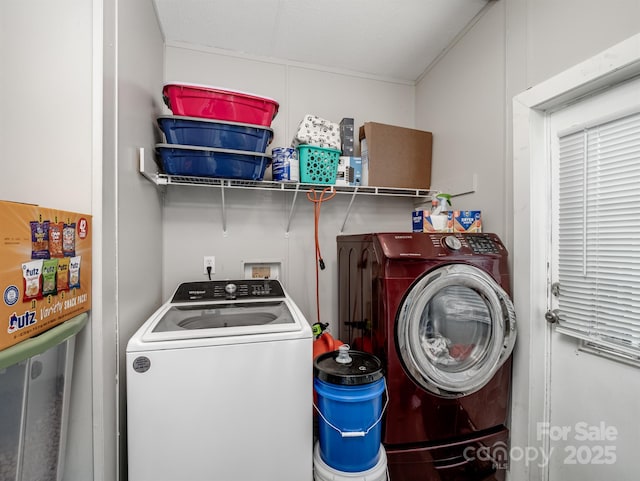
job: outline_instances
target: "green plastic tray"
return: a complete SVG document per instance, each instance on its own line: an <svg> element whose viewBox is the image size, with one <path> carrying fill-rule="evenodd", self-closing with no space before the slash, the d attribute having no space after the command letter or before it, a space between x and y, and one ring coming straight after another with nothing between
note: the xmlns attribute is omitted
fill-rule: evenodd
<svg viewBox="0 0 640 481"><path fill-rule="evenodd" d="M58 325L32 338L27 339L17 344L0 351L0 369L3 369L23 361L29 358L42 353L74 336L84 327L87 322L89 317L88 313L83 313Z"/></svg>

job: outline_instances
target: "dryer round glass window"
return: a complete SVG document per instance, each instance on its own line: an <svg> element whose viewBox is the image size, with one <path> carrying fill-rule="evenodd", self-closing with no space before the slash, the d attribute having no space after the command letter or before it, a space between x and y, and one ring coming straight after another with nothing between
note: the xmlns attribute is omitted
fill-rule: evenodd
<svg viewBox="0 0 640 481"><path fill-rule="evenodd" d="M419 341L422 349L432 363L444 371L453 372L464 371L480 361L487 351L492 338L492 333L491 313L485 299L475 290L465 286L454 285L445 287L436 293L426 304L419 321Z"/></svg>
<svg viewBox="0 0 640 481"><path fill-rule="evenodd" d="M406 370L417 383L429 391L447 397L456 397L477 391L487 383L511 353L515 340L515 316L513 306L506 292L486 273L475 267L461 264L452 264L433 270L417 281L403 300L399 310L396 329L400 357Z"/></svg>

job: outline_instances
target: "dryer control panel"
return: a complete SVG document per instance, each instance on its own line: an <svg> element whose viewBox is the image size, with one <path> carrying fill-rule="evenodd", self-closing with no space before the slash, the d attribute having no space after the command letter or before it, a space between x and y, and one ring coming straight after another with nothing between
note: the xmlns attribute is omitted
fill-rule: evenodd
<svg viewBox="0 0 640 481"><path fill-rule="evenodd" d="M476 235L472 236L468 235L466 237L467 243L474 254L497 254L501 253L500 248L497 243L493 238L488 235Z"/></svg>
<svg viewBox="0 0 640 481"><path fill-rule="evenodd" d="M209 281L191 282L183 283L177 289L172 299L172 303L230 300L243 300L261 298L281 298L285 296L283 289L279 281L271 279L259 280L246 280L241 280Z"/></svg>
<svg viewBox="0 0 640 481"><path fill-rule="evenodd" d="M431 234L434 244L444 247L447 252L459 252L462 254L477 254L481 255L492 254L501 254L505 253L504 247L495 235L489 234L481 234L440 233L436 234Z"/></svg>
<svg viewBox="0 0 640 481"><path fill-rule="evenodd" d="M506 254L506 250L499 239L495 234L483 233L431 233L430 236L433 244L437 249L438 255L449 255L453 253L458 253L468 255Z"/></svg>
<svg viewBox="0 0 640 481"><path fill-rule="evenodd" d="M496 234L488 233L379 233L348 236L342 237L344 243L348 238L355 242L359 240L366 242L375 237L379 242L385 257L391 259L406 259L425 260L449 257L482 255L483 256L507 256L506 249Z"/></svg>

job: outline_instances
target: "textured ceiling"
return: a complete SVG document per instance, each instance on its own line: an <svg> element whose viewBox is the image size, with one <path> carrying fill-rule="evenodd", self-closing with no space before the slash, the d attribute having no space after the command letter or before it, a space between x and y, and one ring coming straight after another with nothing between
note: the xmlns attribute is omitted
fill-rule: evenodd
<svg viewBox="0 0 640 481"><path fill-rule="evenodd" d="M331 70L357 72L382 78L413 82L468 28L491 0L154 0L159 21L167 44L188 44L229 51L240 54L319 66Z"/></svg>

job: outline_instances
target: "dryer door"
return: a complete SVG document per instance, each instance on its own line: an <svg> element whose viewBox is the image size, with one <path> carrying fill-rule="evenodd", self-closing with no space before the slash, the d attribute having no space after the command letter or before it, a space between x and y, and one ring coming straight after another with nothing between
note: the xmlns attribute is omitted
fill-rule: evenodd
<svg viewBox="0 0 640 481"><path fill-rule="evenodd" d="M418 280L403 300L399 310L396 325L396 336L399 354L405 368L417 383L432 393L447 397L457 397L475 392L485 386L512 352L516 336L515 312L509 296L487 273L473 266L462 264L451 264L433 270Z"/></svg>

